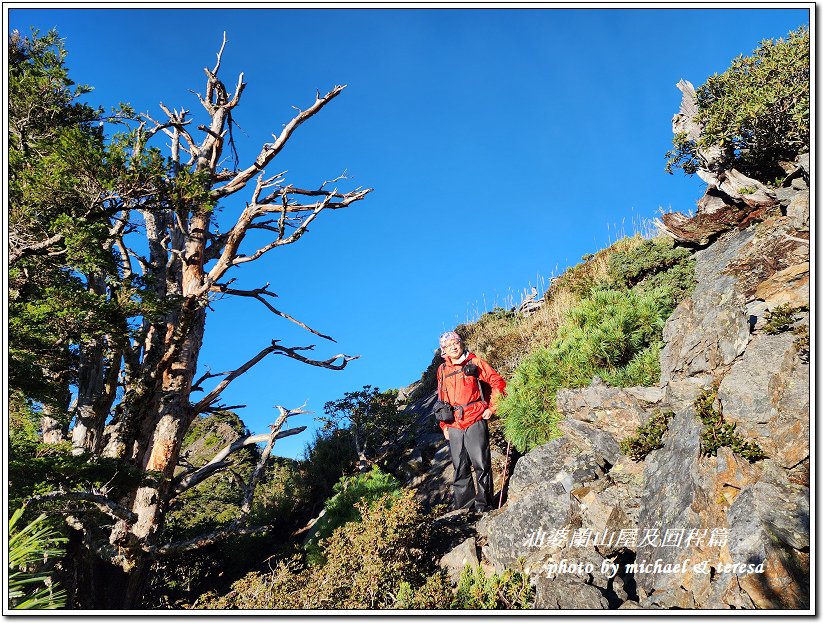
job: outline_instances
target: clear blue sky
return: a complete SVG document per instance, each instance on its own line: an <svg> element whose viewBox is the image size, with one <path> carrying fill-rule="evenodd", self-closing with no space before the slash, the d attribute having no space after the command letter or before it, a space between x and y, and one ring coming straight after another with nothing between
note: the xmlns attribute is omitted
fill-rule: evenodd
<svg viewBox="0 0 824 624"><path fill-rule="evenodd" d="M298 131L267 173L288 169L288 181L309 188L348 170L355 184L376 189L362 203L321 216L299 242L234 270L235 286L253 288L271 282L277 306L337 340L337 345L308 334L248 299L219 301L210 315L199 366L222 372L239 366L276 337L288 345L317 344L316 357L323 359L340 352L362 356L341 372L312 368L272 355L226 391L225 403L248 405L238 412L252 432L263 432L276 416L275 404L322 412L324 403L367 384L385 389L413 383L431 360L439 334L496 306L514 305L532 284L544 289L550 278L664 210L692 211L705 186L698 178L664 174L664 155L671 145L671 120L681 101L675 85L682 77L697 86L766 39L781 37L810 20L808 9L682 9L675 5L667 9L404 9L220 9L10 9L9 29L56 28L66 42L71 78L96 88L87 101L108 107L123 101L160 119L159 103L191 110L203 123L202 109L189 90L204 91L204 66L212 67L225 30L228 38L221 75L231 90L242 70L248 86L234 115L243 132L234 132L242 165L247 164L295 112L338 83L349 88ZM298 457L311 437L308 433L278 443L275 454ZM249 195L242 192L222 206L223 230ZM311 415L289 421L316 427Z"/></svg>

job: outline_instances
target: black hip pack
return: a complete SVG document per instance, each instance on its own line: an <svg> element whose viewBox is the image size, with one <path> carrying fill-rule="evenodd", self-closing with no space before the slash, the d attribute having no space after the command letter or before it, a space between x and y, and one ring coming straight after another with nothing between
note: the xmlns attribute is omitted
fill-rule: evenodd
<svg viewBox="0 0 824 624"><path fill-rule="evenodd" d="M433 413L437 421L449 424L455 421L454 415L454 411L451 405L440 400L436 400Z"/></svg>

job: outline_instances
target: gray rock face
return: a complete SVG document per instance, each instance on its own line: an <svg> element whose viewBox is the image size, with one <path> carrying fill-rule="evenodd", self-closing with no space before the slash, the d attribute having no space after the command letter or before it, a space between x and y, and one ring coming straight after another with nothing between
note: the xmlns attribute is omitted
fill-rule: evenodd
<svg viewBox="0 0 824 624"><path fill-rule="evenodd" d="M652 452L646 459L644 488L638 522L639 536L636 558L637 562L654 563L658 558L667 563L680 563L684 560L685 545L671 546L662 544L667 529L700 528L703 524L694 509L707 503L701 476L696 473L695 467L699 457L701 423L689 409L676 414L670 422L663 448ZM647 594L670 585L672 574L658 572L654 570L650 572L640 572L634 576L637 583Z"/></svg>
<svg viewBox="0 0 824 624"><path fill-rule="evenodd" d="M733 362L745 350L749 337L749 323L734 295L734 281L732 277L725 276L713 281L712 285L704 288L697 287L694 293L677 307L664 329L663 338L666 344L661 353L661 383L665 384L671 381L710 373Z"/></svg>
<svg viewBox="0 0 824 624"><path fill-rule="evenodd" d="M697 288L701 290L718 290L713 287L713 283L718 276L724 273L729 264L741 254L741 250L755 237L755 231L752 227L744 230L730 232L719 238L715 243L704 249L697 251L694 256L696 262L695 267L695 277L698 283Z"/></svg>
<svg viewBox="0 0 824 624"><path fill-rule="evenodd" d="M787 214L793 227L799 230L805 229L809 229L810 223L810 204L809 191L793 193L787 208Z"/></svg>
<svg viewBox="0 0 824 624"><path fill-rule="evenodd" d="M603 474L602 470L603 460L595 455L583 452L582 448L566 439L560 438L549 442L535 449L520 459L515 466L509 485L508 500L513 501L521 498L528 494L534 496L533 489L544 489L546 485L560 484L566 493L587 481L592 480Z"/></svg>
<svg viewBox="0 0 824 624"><path fill-rule="evenodd" d="M729 548L733 561L758 565L764 564L764 573L749 574L739 577L739 583L758 608L783 608L804 609L809 607L809 488L788 483L777 484L761 480L742 493L729 509L728 515L731 538Z"/></svg>
<svg viewBox="0 0 824 624"><path fill-rule="evenodd" d="M475 539L474 537L469 537L441 558L438 564L440 568L445 568L453 585L457 584L464 568L467 564L474 568L479 564Z"/></svg>
<svg viewBox="0 0 824 624"><path fill-rule="evenodd" d="M596 377L588 388L576 389L563 389L556 392L557 409L572 419L593 425L597 429L612 434L615 438L620 439L633 433L636 428L648 419L652 412L651 408L661 397L661 393L653 389L643 390L638 388L624 389L611 387Z"/></svg>
<svg viewBox="0 0 824 624"><path fill-rule="evenodd" d="M541 567L534 571L532 577L536 590L536 608L584 609L594 609L617 608L629 598L620 575L611 577L605 571L610 567L601 556L584 547L568 547L547 558ZM537 607L540 603L546 607Z"/></svg>
<svg viewBox="0 0 824 624"><path fill-rule="evenodd" d="M487 538L487 545L483 547L483 555L499 570L513 566L519 557L530 559L543 548L540 537L568 526L571 520L572 504L571 496L559 481L529 488L529 494L514 500L509 500L503 509L487 514L477 525L478 534Z"/></svg>
<svg viewBox="0 0 824 624"><path fill-rule="evenodd" d="M661 353L661 386L690 377L710 374L717 369L731 364L745 349L749 339L750 327L742 307L743 297L736 288L735 278L722 273L754 235L753 228L744 231L725 235L710 247L695 254L697 285L691 296L681 302L666 323L663 334L665 345Z"/></svg>
<svg viewBox="0 0 824 624"><path fill-rule="evenodd" d="M587 483L602 478L608 464L602 457L589 451L586 446L577 444L570 439L561 437L533 450L518 461L511 478L507 503L501 510L489 513L478 523L478 534L486 537L487 543L483 548L484 555L498 570L514 564L519 557L525 557L527 561L533 561L547 548L553 548L549 536L570 526L575 518L576 508L571 492Z"/></svg>
<svg viewBox="0 0 824 624"><path fill-rule="evenodd" d="M613 465L621 459L622 455L619 448L619 441L610 433L602 430L588 423L572 419L567 419L559 424L559 429L571 440L581 447L586 448L605 459L608 463Z"/></svg>
<svg viewBox="0 0 824 624"><path fill-rule="evenodd" d="M771 219L750 228L754 234L725 267L722 273L732 276L735 280L736 292L743 296L743 300L748 302L757 298L764 299L759 290L766 287L765 282L772 283L771 290L790 288L787 278L777 275L789 269L796 282L804 273L790 268L809 262L809 231L801 231L794 228L789 217ZM794 288L802 286L804 282L797 284Z"/></svg>
<svg viewBox="0 0 824 624"><path fill-rule="evenodd" d="M714 380L712 374L703 374L670 381L665 388L665 393L664 404L668 406L674 412L690 408L698 397L703 391L712 387Z"/></svg>
<svg viewBox="0 0 824 624"><path fill-rule="evenodd" d="M775 192L776 198L782 206L788 206L792 199L798 195L798 190L790 187L777 188Z"/></svg>
<svg viewBox="0 0 824 624"><path fill-rule="evenodd" d="M609 608L609 601L597 587L583 583L580 579L564 577L553 579L548 579L542 576L536 580L536 591L535 608L540 609L601 610Z"/></svg>
<svg viewBox="0 0 824 624"><path fill-rule="evenodd" d="M757 442L769 457L785 468L794 467L809 456L809 441L808 437L810 401L808 389L809 367L799 359L794 343L796 336L789 331L774 335L762 334L755 337L746 352L723 379L718 391L718 398L722 405L725 419L736 423L740 434Z"/></svg>

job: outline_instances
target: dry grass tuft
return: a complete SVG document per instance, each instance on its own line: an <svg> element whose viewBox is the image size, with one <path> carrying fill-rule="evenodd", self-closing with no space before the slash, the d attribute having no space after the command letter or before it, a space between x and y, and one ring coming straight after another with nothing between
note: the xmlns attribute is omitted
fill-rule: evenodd
<svg viewBox="0 0 824 624"><path fill-rule="evenodd" d="M606 248L584 258L583 262L566 270L561 276L550 280L550 286L544 295L544 306L529 315L518 314L511 309L497 308L481 316L475 322L462 325L457 330L471 351L484 358L505 378L511 378L520 361L530 352L539 347L547 347L558 338L558 331L565 321L569 311L577 306L593 285L606 280L610 256L617 252L629 251L644 242L643 234L622 238Z"/></svg>

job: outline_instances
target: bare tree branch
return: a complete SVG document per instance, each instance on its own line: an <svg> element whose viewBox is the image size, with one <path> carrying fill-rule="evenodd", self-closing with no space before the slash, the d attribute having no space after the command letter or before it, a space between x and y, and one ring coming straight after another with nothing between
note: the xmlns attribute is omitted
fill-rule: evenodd
<svg viewBox="0 0 824 624"><path fill-rule="evenodd" d="M63 241L65 237L61 232L39 242L26 245L10 251L9 260L9 267L11 267L22 258L27 256L48 254L52 251L51 247Z"/></svg>
<svg viewBox="0 0 824 624"><path fill-rule="evenodd" d="M220 404L214 405L204 413L215 413L226 412L244 408L248 406L242 404L234 405L225 405Z"/></svg>
<svg viewBox="0 0 824 624"><path fill-rule="evenodd" d="M307 109L299 112L284 128L273 144L269 144L263 148L257 157L253 165L241 172L231 181L222 187L212 190L211 197L215 200L225 197L245 187L251 178L267 166L283 148L297 127L320 111L326 104L339 95L346 85L337 85L323 97L317 96L315 102Z"/></svg>
<svg viewBox="0 0 824 624"><path fill-rule="evenodd" d="M270 353L278 353L310 365L336 370L342 370L351 361L360 356L350 356L343 354L338 354L326 360L313 360L298 353L298 351L314 350L314 345L303 347L286 347L278 344L278 340L273 340L271 345L263 349L256 355L236 370L229 372L219 384L209 392L206 396L193 406L192 414L198 414L206 411L230 383L250 369ZM335 363L338 359L343 361L339 364Z"/></svg>
<svg viewBox="0 0 824 624"><path fill-rule="evenodd" d="M219 284L213 285L211 291L223 294L253 298L264 304L271 312L288 320L316 335L336 343L333 337L320 333L288 314L277 309L266 300L263 296L277 297L277 295L267 290L269 282L264 287L252 290L248 290L230 289L227 285Z"/></svg>
<svg viewBox="0 0 824 624"><path fill-rule="evenodd" d="M207 370L207 372L205 373L192 384L192 391L198 390L202 391L201 384L205 381L211 378L223 376L227 375L232 371L228 371L217 373L213 373Z"/></svg>
<svg viewBox="0 0 824 624"><path fill-rule="evenodd" d="M193 407L193 413L198 414L202 412L214 402L231 382L249 370L265 357L276 350L275 341L273 341L272 345L262 350L239 368L229 372L224 377L224 379Z"/></svg>
<svg viewBox="0 0 824 624"><path fill-rule="evenodd" d="M325 200L314 205L312 213L304 218L289 237L284 238L285 222L285 214L289 209L284 198L283 205L281 209L281 218L279 224L279 235L277 239L259 249L249 256L244 256L236 254L234 258L234 264L241 264L255 260L276 247L291 244L297 241L306 232L309 225L322 211L332 205L331 199L336 194L333 192L328 195ZM343 207L354 201L363 197L367 191L358 197L354 196L341 202L337 203L338 207Z"/></svg>
<svg viewBox="0 0 824 624"><path fill-rule="evenodd" d="M288 192L310 196L327 196L323 201L310 204L289 203L286 208L287 213L297 213L313 211L322 205L326 208L334 210L347 207L355 201L362 199L374 189L369 188L345 194L334 192L302 191L289 187ZM280 207L275 208L271 207L273 197L269 196L262 201L256 207L261 214L268 212L280 211ZM330 201L335 197L339 197L343 200L339 202ZM275 197L281 195L278 192Z"/></svg>
<svg viewBox="0 0 824 624"><path fill-rule="evenodd" d="M231 537L251 535L271 530L269 526L256 526L258 527L219 529L214 531L188 540L172 543L160 547L147 549L147 552L156 556L164 556L198 549L213 544Z"/></svg>
<svg viewBox="0 0 824 624"><path fill-rule="evenodd" d="M176 477L173 487L173 496L177 496L202 482L214 474L232 465L230 461L225 461L229 456L245 447L263 442L268 442L272 436L271 433L246 436L238 439L222 449L206 464L199 468L194 468ZM306 425L278 432L274 439L281 439L299 434L306 430ZM301 413L296 411L291 414Z"/></svg>
<svg viewBox="0 0 824 624"><path fill-rule="evenodd" d="M350 356L343 354L338 354L326 360L321 361L309 359L297 353L298 351L313 350L315 345L310 345L306 347L293 347L293 348L278 346L278 352L283 355L310 365L336 370L343 370L347 364L351 361L359 358L361 356ZM339 359L343 359L340 364L334 364Z"/></svg>
<svg viewBox="0 0 824 624"><path fill-rule="evenodd" d="M137 522L137 515L131 511L108 498L104 495L93 492L77 491L54 491L34 496L26 500L26 505L35 505L46 502L61 500L83 501L93 503L103 512L112 517L132 523Z"/></svg>
<svg viewBox="0 0 824 624"><path fill-rule="evenodd" d="M223 35L222 43L220 49L217 54L217 57L215 66L211 72L211 75L216 75L219 71L220 66L223 52L224 52L225 46L227 42L226 33L224 30Z"/></svg>
<svg viewBox="0 0 824 624"><path fill-rule="evenodd" d="M254 494L257 484L264 472L276 439L277 439L283 425L289 416L301 413L306 413L302 410L290 411L281 406L277 406L280 415L272 427L266 446L263 451L254 470L250 476L248 485L244 489L245 491L244 500L241 506L241 513L235 524L244 524L251 510Z"/></svg>

